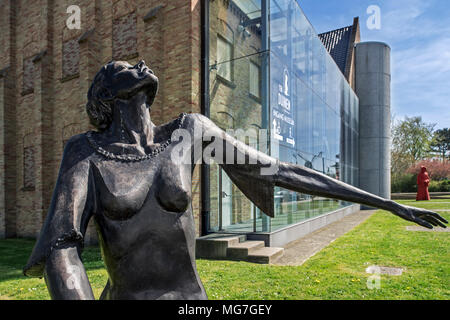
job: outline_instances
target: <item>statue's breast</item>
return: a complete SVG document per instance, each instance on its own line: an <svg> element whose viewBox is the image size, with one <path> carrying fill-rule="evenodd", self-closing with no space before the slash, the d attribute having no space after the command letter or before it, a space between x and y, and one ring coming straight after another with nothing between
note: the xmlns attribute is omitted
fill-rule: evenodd
<svg viewBox="0 0 450 320"><path fill-rule="evenodd" d="M93 168L97 197L97 202L100 210L109 218L115 220L126 220L132 217L142 209L146 201L158 204L161 208L153 208L171 212L185 212L190 204L191 198L190 171L183 166L176 165L168 159L157 159L161 161L155 161L155 158L137 162L124 162L109 160L102 161L94 164Z"/></svg>
<svg viewBox="0 0 450 320"><path fill-rule="evenodd" d="M156 168L148 165L144 166L144 163L130 162L122 162L110 160L107 160L94 164L93 168L98 204L102 212L110 218L120 220L124 220L128 219L139 211L142 207L146 199L155 176Z"/></svg>
<svg viewBox="0 0 450 320"><path fill-rule="evenodd" d="M181 165L177 165L169 160L162 164L154 182L156 188L155 193L157 201L164 210L174 212L185 212L188 208L191 202L191 173L188 166Z"/></svg>

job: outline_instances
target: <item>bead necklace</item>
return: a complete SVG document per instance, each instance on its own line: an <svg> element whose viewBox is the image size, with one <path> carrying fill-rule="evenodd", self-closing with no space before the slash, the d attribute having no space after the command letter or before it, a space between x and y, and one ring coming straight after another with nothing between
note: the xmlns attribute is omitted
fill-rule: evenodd
<svg viewBox="0 0 450 320"><path fill-rule="evenodd" d="M93 137L93 132L91 131L86 132L86 136L90 145L97 153L105 157L113 160L128 161L128 162L135 161L140 161L149 159L154 157L166 149L171 143L171 138L167 139L166 141L156 148L149 153L144 155L118 154L113 153L106 150L97 144ZM186 113L182 113L177 119L177 129L181 129Z"/></svg>

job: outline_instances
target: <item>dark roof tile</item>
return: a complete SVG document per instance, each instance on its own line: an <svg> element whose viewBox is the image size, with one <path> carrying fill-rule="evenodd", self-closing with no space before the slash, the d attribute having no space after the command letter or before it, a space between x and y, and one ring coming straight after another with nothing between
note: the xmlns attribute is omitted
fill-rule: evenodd
<svg viewBox="0 0 450 320"><path fill-rule="evenodd" d="M353 26L349 26L320 34L318 35L327 50L333 58L343 74L345 74L348 52L352 34Z"/></svg>

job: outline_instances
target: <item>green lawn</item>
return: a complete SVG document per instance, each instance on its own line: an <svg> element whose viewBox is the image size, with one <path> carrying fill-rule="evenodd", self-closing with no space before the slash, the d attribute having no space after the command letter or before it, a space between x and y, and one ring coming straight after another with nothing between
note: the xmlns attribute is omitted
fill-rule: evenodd
<svg viewBox="0 0 450 320"><path fill-rule="evenodd" d="M450 299L450 273L449 232L410 232L405 230L405 226L412 224L385 212L379 211L362 224L337 240L299 267L260 265L240 262L197 260L198 269L210 299ZM20 239L0 240L0 299L49 299L48 293L43 279L32 279L23 277L21 270L33 246L33 241ZM102 263L98 247L88 247L82 254L95 295L99 296L106 282L107 275ZM402 276L381 276L381 289L368 290L366 283L369 276L365 272L366 267L373 264L384 266L407 268ZM440 212L448 221L450 218L450 207L449 200L438 200L429 202L399 201L405 204L419 206L430 209L445 209L449 212Z"/></svg>

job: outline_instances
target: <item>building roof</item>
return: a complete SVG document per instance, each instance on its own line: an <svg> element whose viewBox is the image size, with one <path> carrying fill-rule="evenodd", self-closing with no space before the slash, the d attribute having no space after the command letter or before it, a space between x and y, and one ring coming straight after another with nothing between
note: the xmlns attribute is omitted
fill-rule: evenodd
<svg viewBox="0 0 450 320"><path fill-rule="evenodd" d="M349 48L349 44L353 26L348 26L342 28L331 31L325 33L319 34L319 37L322 41L327 50L331 55L342 72L343 74L345 71L345 67L347 60L347 56Z"/></svg>
<svg viewBox="0 0 450 320"><path fill-rule="evenodd" d="M350 70L353 58L353 52L354 44L359 41L359 18L355 17L352 25L341 28L323 33L318 35L327 50L333 58L340 69L347 79L348 81L350 74Z"/></svg>

